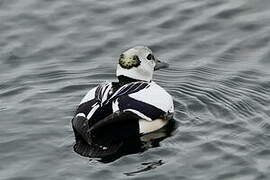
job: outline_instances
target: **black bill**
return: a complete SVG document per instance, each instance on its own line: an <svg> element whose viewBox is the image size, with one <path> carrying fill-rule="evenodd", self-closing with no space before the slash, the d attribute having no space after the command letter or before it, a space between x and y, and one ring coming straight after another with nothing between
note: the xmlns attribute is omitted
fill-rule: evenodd
<svg viewBox="0 0 270 180"><path fill-rule="evenodd" d="M165 62L161 62L160 60L156 60L156 64L154 68L155 71L161 69L168 68L169 66L169 64Z"/></svg>

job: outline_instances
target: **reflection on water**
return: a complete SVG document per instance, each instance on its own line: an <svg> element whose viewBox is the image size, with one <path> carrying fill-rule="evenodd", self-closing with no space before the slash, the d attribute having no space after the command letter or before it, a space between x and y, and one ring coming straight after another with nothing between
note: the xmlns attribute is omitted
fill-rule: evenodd
<svg viewBox="0 0 270 180"><path fill-rule="evenodd" d="M164 164L165 163L161 160L159 160L155 162L142 163L141 165L144 166L145 166L145 167L139 170L131 172L125 173L124 174L128 176L133 176L142 172L145 172L156 168Z"/></svg>
<svg viewBox="0 0 270 180"><path fill-rule="evenodd" d="M101 158L93 158L93 160L98 160L99 162L108 163L112 162L123 156L130 154L140 153L150 148L158 147L160 146L160 142L166 138L170 137L175 129L176 129L176 122L175 120L171 120L168 124L159 130L145 135L140 137L133 137L122 141L120 146L119 148L118 146L116 151L112 151ZM87 148L90 153L94 147L89 146L91 145L86 145L89 147L85 148L85 144L81 145L79 142L75 148L75 152L82 156L88 157L89 153L85 152Z"/></svg>

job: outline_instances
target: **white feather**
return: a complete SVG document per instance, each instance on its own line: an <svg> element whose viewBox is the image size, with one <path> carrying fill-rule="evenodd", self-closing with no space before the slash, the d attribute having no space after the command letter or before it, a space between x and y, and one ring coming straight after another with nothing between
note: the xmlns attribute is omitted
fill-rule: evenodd
<svg viewBox="0 0 270 180"><path fill-rule="evenodd" d="M152 121L147 121L142 119L140 120L139 121L139 125L140 133L144 134L152 132L157 130L165 126L168 122L168 120L161 119L157 119Z"/></svg>

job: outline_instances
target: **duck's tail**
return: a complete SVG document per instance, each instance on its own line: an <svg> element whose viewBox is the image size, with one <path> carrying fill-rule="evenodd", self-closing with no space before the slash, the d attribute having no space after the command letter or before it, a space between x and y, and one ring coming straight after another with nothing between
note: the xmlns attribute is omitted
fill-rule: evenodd
<svg viewBox="0 0 270 180"><path fill-rule="evenodd" d="M128 138L132 137L139 136L139 119L136 115L131 112L116 112L111 115L99 121L92 125L89 124L89 120L83 116L77 116L72 119L72 124L75 136L76 143L74 146L75 151L83 156L94 157L103 157L117 152L121 147L124 141Z"/></svg>
<svg viewBox="0 0 270 180"><path fill-rule="evenodd" d="M121 146L121 142L116 142L108 141L106 142L106 146L102 145L95 144L93 141L93 138L90 131L87 118L81 116L77 116L72 119L72 125L75 137L76 142L74 146L73 145L74 151L83 156L88 157L94 158L99 157L103 157L116 153Z"/></svg>

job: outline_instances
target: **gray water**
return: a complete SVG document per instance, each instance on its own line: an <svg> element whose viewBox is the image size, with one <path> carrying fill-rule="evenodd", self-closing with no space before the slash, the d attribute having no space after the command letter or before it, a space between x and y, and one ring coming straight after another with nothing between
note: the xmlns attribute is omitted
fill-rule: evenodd
<svg viewBox="0 0 270 180"><path fill-rule="evenodd" d="M79 180L84 179L142 179L213 180L270 180L270 9L270 0L115 0L111 1L99 0L74 0L70 1L58 0L0 0L0 113L1 117L0 136L0 180L63 179ZM70 123L74 110L86 92L99 83L107 80L111 81L115 80L115 69L119 54L124 50L135 45L146 45L151 47L156 55L170 63L170 69L156 72L154 80L173 95L176 112L175 116L178 126L173 135L161 142L160 147L153 148L141 153L124 156L110 163L104 163L79 156L72 149L74 138Z"/></svg>

